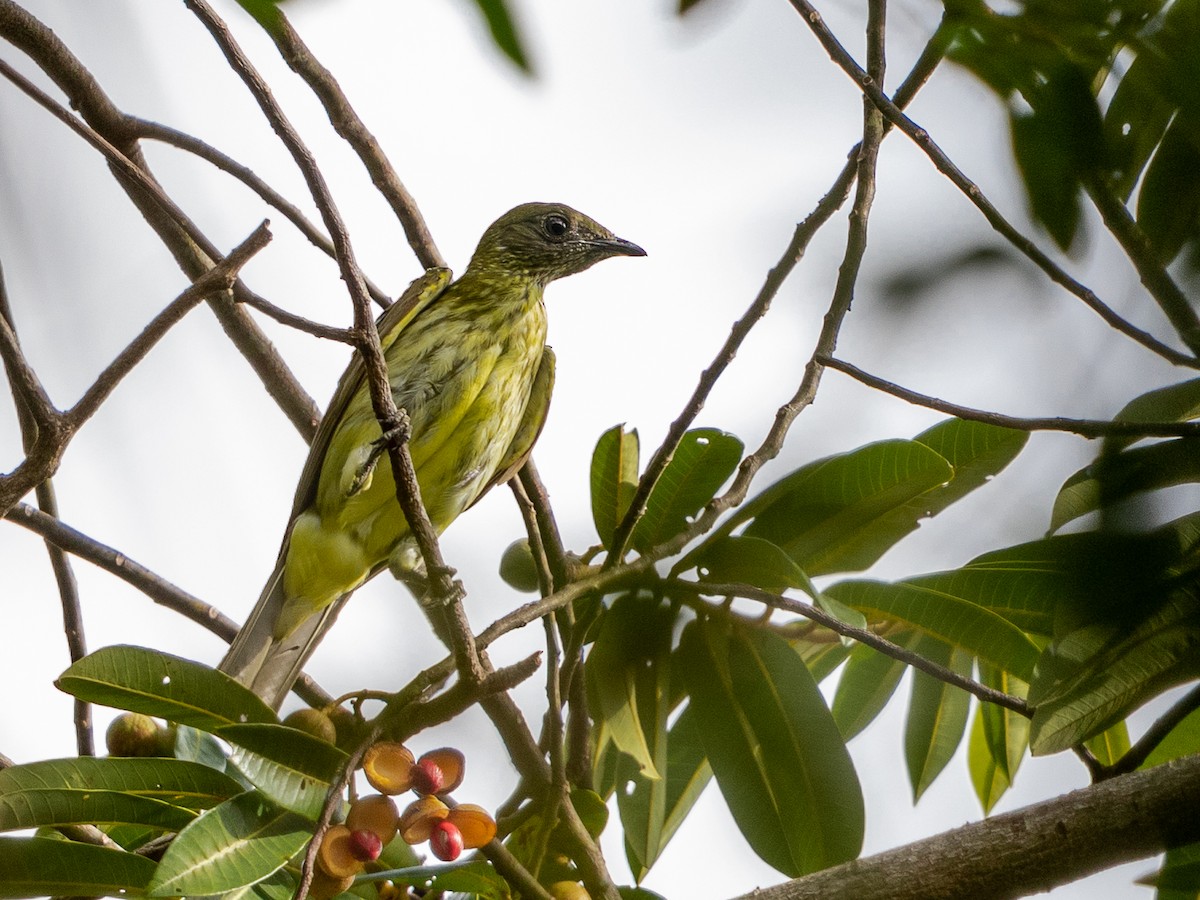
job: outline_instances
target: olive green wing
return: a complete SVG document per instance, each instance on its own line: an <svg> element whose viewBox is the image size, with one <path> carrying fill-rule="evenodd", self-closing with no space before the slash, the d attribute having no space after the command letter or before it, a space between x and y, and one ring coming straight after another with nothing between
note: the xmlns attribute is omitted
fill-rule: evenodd
<svg viewBox="0 0 1200 900"><path fill-rule="evenodd" d="M552 348L545 346L522 420L503 460L497 471L472 504L476 502L494 486L505 483L515 475L528 458L547 418L555 377L556 358Z"/></svg>
<svg viewBox="0 0 1200 900"><path fill-rule="evenodd" d="M298 483L289 522L311 506L315 499L320 472L334 431L352 397L364 386L364 364L361 355L355 351L347 368L340 379L311 444L308 457ZM398 339L412 320L444 293L451 281L451 271L444 267L430 269L414 280L397 300L381 313L376 323L384 353Z"/></svg>

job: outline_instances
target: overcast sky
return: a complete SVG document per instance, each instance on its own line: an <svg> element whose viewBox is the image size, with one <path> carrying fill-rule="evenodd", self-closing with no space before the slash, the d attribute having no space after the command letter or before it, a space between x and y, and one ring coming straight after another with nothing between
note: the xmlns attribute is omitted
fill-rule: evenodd
<svg viewBox="0 0 1200 900"><path fill-rule="evenodd" d="M294 0L286 10L391 156L453 268L462 270L482 229L506 209L526 200L567 201L648 250L648 258L611 261L549 289L550 339L559 359L555 404L535 456L572 550L595 542L587 501L588 462L597 436L618 421L640 430L646 459L801 220L833 181L861 127L860 100L785 0L711 0L684 22L665 0L512 0L538 74L522 76L491 46L472 4L458 0ZM274 559L306 448L202 307L168 336L70 446L56 481L63 519L239 619L248 612ZM912 296L895 289L972 250L1003 246L982 219L901 135L886 140L866 265L838 353L885 377L965 404L1025 415L1109 416L1132 396L1171 377L1166 365L1132 349L1078 303L1008 256L985 269L941 276ZM24 348L59 406L67 406L186 281L107 174L100 157L6 83L0 83L0 258ZM189 131L232 154L309 211L300 176L199 23L182 4L148 0L28 0L126 111ZM18 526L0 525L6 630L0 675L10 688L0 720L0 750L19 762L74 752L70 700L49 685L67 664L53 580L39 541ZM799 380L830 295L847 228L842 213L821 233L699 418L756 446ZM226 250L270 216L276 240L243 274L257 292L305 316L346 325L351 311L334 266L236 182L169 148L148 146L148 159L170 195ZM1095 449L1071 437L1039 436L1007 473L887 555L871 574L885 578L957 566L981 551L1041 536L1055 490ZM399 228L311 97L234 3L217 4L322 162L367 274L394 295L420 272ZM396 686L440 655L405 593L383 578L358 593L309 668L330 691ZM896 704L851 746L867 799L867 853L980 818L961 755L914 809L902 761L903 704ZM999 102L963 72L946 65L911 107L912 114L1012 219L1026 223ZM742 845L714 785L645 883L672 898L719 898L783 879ZM873 394L829 372L816 406L804 413L760 487L803 462L881 438L914 436L940 417ZM77 563L89 644L140 643L216 663L221 642L85 563ZM447 532L442 549L467 583L469 614L478 629L521 600L495 576L500 551L522 531L510 493L498 489ZM459 798L495 807L514 784L505 755L481 713L415 740L419 748L452 742L466 749L470 768ZM1145 327L1166 333L1095 223L1068 268ZM323 405L348 357L347 348L263 324L313 397ZM935 24L940 7L929 0L905 0L890 8L889 86L899 82ZM1084 768L1067 756L1026 762L1000 809L1014 808L1086 783ZM1149 862L1057 891L1055 897L1148 897L1129 883ZM823 3L825 19L861 59L861 3ZM0 472L22 458L13 410L0 403ZM498 664L538 648L540 627L496 647ZM625 866L615 823L605 849L618 874ZM49 85L16 50L0 44L0 56ZM518 692L532 711L543 699L537 677ZM100 732L112 712L96 710Z"/></svg>

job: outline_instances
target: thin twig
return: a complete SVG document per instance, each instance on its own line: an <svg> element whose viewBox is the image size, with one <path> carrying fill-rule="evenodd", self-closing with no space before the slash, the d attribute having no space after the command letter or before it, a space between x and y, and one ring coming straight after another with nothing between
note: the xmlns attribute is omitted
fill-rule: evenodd
<svg viewBox="0 0 1200 900"><path fill-rule="evenodd" d="M186 311L208 296L226 290L240 267L270 239L264 223L226 258L203 274L147 326L145 330L118 355L71 410L60 414L55 410L21 355L15 336L4 317L0 317L0 351L16 395L22 398L37 424L36 439L24 460L9 474L0 476L0 512L6 512L24 495L48 478L57 470L66 447L75 432L94 412L120 381Z"/></svg>
<svg viewBox="0 0 1200 900"><path fill-rule="evenodd" d="M707 584L674 579L669 582L670 590L699 597L741 597L761 603L770 608L792 612L812 620L842 636L851 638L876 650L883 654L920 670L945 683L961 688L982 700L1011 710L1025 717L1031 717L1033 712L1025 700L996 690L938 664L869 630L850 625L814 606L782 595L772 593L750 585L737 583ZM711 604L704 604L707 612L719 612Z"/></svg>
<svg viewBox="0 0 1200 900"><path fill-rule="evenodd" d="M1106 304L1091 290L1070 276L1008 221L982 192L950 159L932 139L927 131L908 118L884 93L868 73L859 66L826 26L820 13L806 0L789 0L831 58L855 83L864 94L882 114L915 142L934 164L980 211L991 226L1023 254L1033 261L1050 279L1078 298L1101 317L1111 327L1174 364L1191 368L1200 368L1200 360L1173 348L1127 321Z"/></svg>
<svg viewBox="0 0 1200 900"><path fill-rule="evenodd" d="M1110 766L1102 768L1097 780L1131 772L1141 767L1150 755L1175 728L1186 718L1200 708L1200 685L1188 692L1165 713L1156 720L1127 752Z"/></svg>
<svg viewBox="0 0 1200 900"><path fill-rule="evenodd" d="M44 541L59 592L69 659L73 663L87 655L86 640L77 582L68 555L49 541ZM3 359L8 372L26 456L37 453L39 430L37 419L31 414L31 409L45 403L45 395L29 398L21 392L22 379L13 379L12 365L24 364L24 359L15 359L10 365L10 355L4 352ZM95 748L91 717L91 704L75 697L73 718L75 726L77 751L80 756L94 756ZM49 515L58 517L57 500L52 480L48 478L38 484L35 491L38 507ZM8 297L3 271L0 266L0 318L8 327L12 340L16 342L16 327Z"/></svg>
<svg viewBox="0 0 1200 900"><path fill-rule="evenodd" d="M721 376L735 358L742 344L759 320L765 316L782 285L804 255L811 240L847 199L857 174L861 142L851 149L846 163L832 185L813 210L796 228L787 247L775 266L771 268L757 295L744 314L734 324L728 337L710 364L702 373L695 389L678 417L671 423L665 438L647 465L624 517L614 533L613 550L604 563L608 568L620 562L637 521L643 513L651 492ZM940 24L896 94L896 102L902 107L908 104L929 78L944 56L948 31ZM771 457L766 457L752 469L744 463L739 479L747 486L759 467ZM702 531L701 525L690 530L693 537ZM708 526L715 519L714 515L707 517Z"/></svg>
<svg viewBox="0 0 1200 900"><path fill-rule="evenodd" d="M154 181L127 116L114 105L93 76L50 29L11 0L0 0L0 35L30 56L58 85L86 125L9 66L0 66L0 73L104 153L121 187L191 280L199 277L221 258L214 244L181 212L162 202L165 197ZM320 417L317 408L250 315L219 296L208 301L222 328L259 377L267 391L301 435L310 441ZM234 297L242 298L248 290L239 280L234 287ZM115 157L102 149L105 143L116 150ZM141 175L131 172L121 160L130 163ZM93 132L101 141L93 141L87 132Z"/></svg>
<svg viewBox="0 0 1200 900"><path fill-rule="evenodd" d="M194 307L214 294L228 291L236 280L241 269L256 254L268 245L271 239L268 222L264 221L243 241L218 263L197 279L149 322L138 336L126 346L101 373L76 404L63 415L72 428L77 428L95 413L120 382L143 359L162 337Z"/></svg>
<svg viewBox="0 0 1200 900"><path fill-rule="evenodd" d="M295 206L248 167L197 137L163 124L136 117L129 117L129 124L141 138L160 141L196 156L240 181L269 205L279 211L312 245L332 258L335 254L332 242ZM364 275L364 284L378 306L386 307L390 302L389 295ZM246 302L258 309L258 304Z"/></svg>
<svg viewBox="0 0 1200 900"><path fill-rule="evenodd" d="M1114 436L1155 437L1179 436L1184 437L1200 436L1200 422L1146 422L1115 420L1091 420L1060 417L1019 417L967 407L914 391L869 373L836 357L826 356L820 359L827 367L842 372L863 384L914 404L968 420L1024 431L1056 431L1072 433L1091 439Z"/></svg>
<svg viewBox="0 0 1200 900"><path fill-rule="evenodd" d="M1097 172L1083 179L1085 189L1100 213L1107 229L1115 237L1138 272L1141 282L1160 307L1185 344L1195 354L1200 356L1200 318L1191 302L1171 276L1143 231L1113 191L1111 185L1100 177Z"/></svg>
<svg viewBox="0 0 1200 900"><path fill-rule="evenodd" d="M281 12L278 17L279 27L268 31L286 63L303 78L323 105L334 128L360 157L375 186L392 208L403 228L410 245L425 270L446 266L414 199L403 184L377 141L348 101L332 74L313 55Z"/></svg>
<svg viewBox="0 0 1200 900"><path fill-rule="evenodd" d="M287 326L319 338L350 344L354 344L357 336L355 332L344 328L326 325L291 312L255 295L238 298L240 302L257 310Z"/></svg>

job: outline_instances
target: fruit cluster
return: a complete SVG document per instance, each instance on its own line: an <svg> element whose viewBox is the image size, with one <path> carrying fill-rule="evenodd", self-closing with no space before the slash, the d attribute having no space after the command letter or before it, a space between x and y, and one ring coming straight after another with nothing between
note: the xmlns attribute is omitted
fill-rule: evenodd
<svg viewBox="0 0 1200 900"><path fill-rule="evenodd" d="M364 756L363 767L367 781L380 793L358 798L352 803L344 823L331 826L321 838L310 896L318 900L326 900L347 889L366 863L376 861L385 846L398 835L408 844L429 843L432 854L442 861L453 861L466 849L478 848L495 838L497 824L487 811L476 805L447 803L447 795L462 783L466 760L461 752L452 748L434 749L417 758L401 743L385 741L372 745ZM392 796L412 790L419 796L400 813Z"/></svg>

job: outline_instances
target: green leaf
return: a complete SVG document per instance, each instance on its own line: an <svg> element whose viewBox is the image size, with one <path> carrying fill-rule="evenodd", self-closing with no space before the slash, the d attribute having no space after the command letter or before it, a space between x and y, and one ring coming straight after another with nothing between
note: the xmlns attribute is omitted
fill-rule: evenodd
<svg viewBox="0 0 1200 900"><path fill-rule="evenodd" d="M1200 378L1181 382L1147 392L1131 400L1113 417L1114 421L1133 422L1184 422L1200 418ZM1137 439L1132 437L1114 437L1107 440L1106 447L1113 449L1122 449Z"/></svg>
<svg viewBox="0 0 1200 900"><path fill-rule="evenodd" d="M1184 117L1176 120L1168 128L1147 170L1138 194L1137 223L1155 248L1162 264L1170 263L1179 253L1185 243L1200 236L1200 180L1194 176L1200 168L1200 151L1195 126Z"/></svg>
<svg viewBox="0 0 1200 900"><path fill-rule="evenodd" d="M507 884L486 860L479 860L462 865L438 867L436 873L432 878L420 880L423 888L427 882L429 893L435 896L452 892L468 895L479 900L508 900L512 896Z"/></svg>
<svg viewBox="0 0 1200 900"><path fill-rule="evenodd" d="M288 726L271 724L225 725L216 734L233 745L232 762L251 783L277 805L314 821L319 815L331 785L348 761L348 756L336 747L308 734Z"/></svg>
<svg viewBox="0 0 1200 900"><path fill-rule="evenodd" d="M39 837L0 837L0 899L57 896L144 896L144 890L155 870L155 863L150 859L114 849L63 840Z"/></svg>
<svg viewBox="0 0 1200 900"><path fill-rule="evenodd" d="M1063 59L1025 91L1032 110L1028 113L1011 115L1010 122L1014 156L1022 175L1032 213L1064 251L1070 248L1079 225L1081 209L1079 197L1081 178L1098 164L1102 138L1102 125L1096 100L1091 91L1089 73Z"/></svg>
<svg viewBox="0 0 1200 900"><path fill-rule="evenodd" d="M71 824L111 825L116 824L140 824L156 830L175 831L182 828L195 817L195 812L154 799L101 789L88 790L54 788L25 790L0 795L0 830L9 830Z"/></svg>
<svg viewBox="0 0 1200 900"><path fill-rule="evenodd" d="M773 593L781 593L788 588L799 588L808 585L807 577L786 552L765 538L725 535L700 546L695 553L688 555L673 571L673 575L695 566L701 580L713 583L746 583Z"/></svg>
<svg viewBox="0 0 1200 900"><path fill-rule="evenodd" d="M1050 526L1051 531L1057 530L1067 523L1084 515L1125 500L1137 494L1176 485L1200 481L1200 441L1180 437L1099 457L1097 462L1075 473L1064 484L1055 499Z"/></svg>
<svg viewBox="0 0 1200 900"><path fill-rule="evenodd" d="M630 594L618 598L604 615L596 641L587 659L585 670L589 708L596 722L598 750L610 741L620 750L633 758L646 776L655 779L660 777L650 745L657 739L644 731L638 704L638 680L641 672L660 666L669 666L669 654L674 613L654 600L649 600Z"/></svg>
<svg viewBox="0 0 1200 900"><path fill-rule="evenodd" d="M304 818L275 806L255 790L231 798L203 814L181 832L167 850L149 886L150 896L205 895L220 894L257 883L281 869L312 837L312 824Z"/></svg>
<svg viewBox="0 0 1200 900"><path fill-rule="evenodd" d="M641 881L658 857L664 844L662 838L667 783L666 772L668 749L667 719L671 709L671 665L668 656L670 642L668 637L658 654L650 660L650 664L641 666L634 675L638 714L642 733L645 737L654 771L660 777L651 777L643 773L637 761L629 756L622 756L618 769L625 784L617 792L618 807L624 832L627 857L636 882Z"/></svg>
<svg viewBox="0 0 1200 900"><path fill-rule="evenodd" d="M994 612L958 597L906 583L891 584L872 581L844 581L830 587L826 593L867 615L870 620L884 617L910 625L1016 675L1024 680L1030 680L1039 654L1037 646L1019 629Z"/></svg>
<svg viewBox="0 0 1200 900"><path fill-rule="evenodd" d="M1151 885L1157 888L1156 900L1194 900L1200 893L1200 843L1193 843L1185 846L1169 849L1166 854L1160 870L1151 877L1138 879L1139 884Z"/></svg>
<svg viewBox="0 0 1200 900"><path fill-rule="evenodd" d="M1014 782L1017 770L1027 748L1030 725L1028 718L1004 707L989 703L981 703L981 717L983 722L986 744L996 763L1010 785ZM1006 672L980 662L980 681L987 686L1009 695L1025 699L1028 693L1028 684Z"/></svg>
<svg viewBox="0 0 1200 900"><path fill-rule="evenodd" d="M913 501L951 480L954 470L940 454L915 441L892 440L880 442L806 465L781 480L744 505L726 525L727 529L752 518L743 535L763 538L781 547L809 576L866 569L911 529L914 518L920 516ZM908 520L896 518L899 509L908 509Z"/></svg>
<svg viewBox="0 0 1200 900"><path fill-rule="evenodd" d="M685 627L679 649L699 732L719 786L744 838L764 861L792 877L855 858L861 849L864 816L861 790L848 753L816 684L796 652L778 636L762 630L730 631L711 621L696 621Z"/></svg>
<svg viewBox="0 0 1200 900"><path fill-rule="evenodd" d="M1114 190L1122 201L1128 200L1154 150L1159 144L1176 108L1175 104L1165 97L1161 75L1162 63L1155 52L1138 53L1121 79L1105 114L1104 124L1106 145L1109 149Z"/></svg>
<svg viewBox="0 0 1200 900"><path fill-rule="evenodd" d="M893 695L907 666L903 663L862 644L856 644L850 651L849 659L839 680L832 707L832 713L844 740L848 741L868 726L879 714ZM911 633L889 636L893 642L905 647L914 642Z"/></svg>
<svg viewBox="0 0 1200 900"><path fill-rule="evenodd" d="M656 766L664 773L661 779L653 780L643 776L629 760L625 762L621 788L617 793L618 805L625 834L627 856L636 881L641 881L650 870L690 811L711 779L712 774L695 721L695 714L689 705L680 715L665 736L665 753L655 752ZM654 748L659 752L662 743Z"/></svg>
<svg viewBox="0 0 1200 900"><path fill-rule="evenodd" d="M473 0L484 16L494 43L523 73L532 74L532 70L515 22L504 0Z"/></svg>
<svg viewBox="0 0 1200 900"><path fill-rule="evenodd" d="M644 551L673 537L684 529L734 471L741 459L744 444L735 436L716 429L706 428L687 431L648 497L646 507L633 532L631 542L636 549Z"/></svg>
<svg viewBox="0 0 1200 900"><path fill-rule="evenodd" d="M3 829L33 827L42 824L60 824L70 820L31 822L22 817L22 824L8 824L12 815L56 816L55 806L41 807L43 800L63 803L67 794L122 794L132 802L128 809L135 809L134 801L145 800L152 805L139 808L158 810L157 814L178 815L160 807L195 811L208 808L241 792L242 788L232 779L207 767L184 761L162 758L77 757L18 765L0 771L0 824ZM106 819L87 816L73 821L98 823L104 821L152 824L139 818ZM22 813L16 806L22 803L29 804L29 813ZM39 798L39 792L55 793L54 797Z"/></svg>
<svg viewBox="0 0 1200 900"><path fill-rule="evenodd" d="M1047 650L1031 689L1031 699L1035 704L1030 740L1035 756L1068 749L1117 723L1137 707L1166 688L1200 676L1200 656L1195 649L1200 641L1200 600L1194 591L1178 590L1152 614L1129 631L1110 625L1094 625L1077 630Z"/></svg>
<svg viewBox="0 0 1200 900"><path fill-rule="evenodd" d="M1028 432L972 421L950 418L917 435L913 440L928 447L947 461L953 468L952 480L920 496L893 514L893 527L905 534L917 529L921 519L933 517L970 493L983 486L1012 462L1028 442Z"/></svg>
<svg viewBox="0 0 1200 900"><path fill-rule="evenodd" d="M1174 727L1149 755L1141 768L1149 768L1174 759L1200 752L1200 709L1196 709L1188 715Z"/></svg>
<svg viewBox="0 0 1200 900"><path fill-rule="evenodd" d="M637 487L639 467L639 442L636 430L626 432L623 425L617 425L605 432L598 441L591 462L590 480L593 520L602 543L607 547L611 544L614 531L627 512Z"/></svg>
<svg viewBox="0 0 1200 900"><path fill-rule="evenodd" d="M905 757L915 802L933 782L953 756L962 740L970 707L970 695L959 688L951 686L919 670L914 670L909 710L905 733ZM918 654L961 675L970 675L972 666L970 655L936 640L924 638L913 648Z"/></svg>
<svg viewBox="0 0 1200 900"><path fill-rule="evenodd" d="M1122 720L1105 731L1088 739L1085 743L1086 747L1101 765L1110 766L1114 764L1130 750L1130 741L1126 723Z"/></svg>
<svg viewBox="0 0 1200 900"><path fill-rule="evenodd" d="M277 8L284 0L237 0L240 6L248 13L270 34L278 34L282 24L281 11Z"/></svg>
<svg viewBox="0 0 1200 900"><path fill-rule="evenodd" d="M120 645L102 648L73 664L55 683L60 689L82 700L159 717L210 732L226 724L254 722L278 722L274 712L253 693L223 673L189 660L141 647Z"/></svg>
<svg viewBox="0 0 1200 900"><path fill-rule="evenodd" d="M989 565L977 567L972 562L961 569L912 577L901 582L914 588L931 591L988 609L1027 634L1051 635L1056 610L1065 597L1073 597L1073 583L1068 573L1059 568L1051 568L1043 562L1015 558L1003 564L998 560Z"/></svg>
<svg viewBox="0 0 1200 900"><path fill-rule="evenodd" d="M991 753L984 731L983 716L981 707L975 715L968 742L968 768L972 783L985 814L989 813L1010 786L1008 780Z"/></svg>

